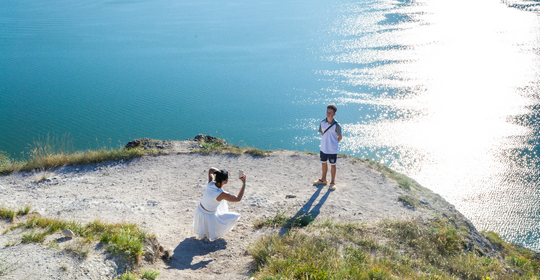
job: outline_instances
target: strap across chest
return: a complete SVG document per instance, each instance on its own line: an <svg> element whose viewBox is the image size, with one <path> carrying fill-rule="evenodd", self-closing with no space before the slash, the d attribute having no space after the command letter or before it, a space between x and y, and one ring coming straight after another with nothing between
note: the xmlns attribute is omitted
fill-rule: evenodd
<svg viewBox="0 0 540 280"><path fill-rule="evenodd" d="M333 126L338 122L334 120L331 125L327 128L326 129L323 133L324 134Z"/></svg>

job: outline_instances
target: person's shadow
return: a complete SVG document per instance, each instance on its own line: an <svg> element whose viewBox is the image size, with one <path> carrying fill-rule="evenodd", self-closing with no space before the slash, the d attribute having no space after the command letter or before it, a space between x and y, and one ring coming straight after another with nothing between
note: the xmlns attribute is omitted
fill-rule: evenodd
<svg viewBox="0 0 540 280"><path fill-rule="evenodd" d="M227 242L223 239L220 238L213 241L204 240L200 240L194 237L190 237L182 241L174 250L173 256L169 262L169 266L168 269L174 269L183 270L188 269L195 270L203 268L209 264L213 260L202 260L192 265L193 260L195 256L203 256L216 251L226 249Z"/></svg>
<svg viewBox="0 0 540 280"><path fill-rule="evenodd" d="M279 234L282 235L289 231L291 227L304 227L308 225L315 220L318 215L320 214L320 210L332 191L328 189L325 194L321 197L316 205L312 207L314 203L317 199L322 191L324 187L322 186L317 186L317 190L315 192L311 197L297 212L288 222L286 226L282 227Z"/></svg>

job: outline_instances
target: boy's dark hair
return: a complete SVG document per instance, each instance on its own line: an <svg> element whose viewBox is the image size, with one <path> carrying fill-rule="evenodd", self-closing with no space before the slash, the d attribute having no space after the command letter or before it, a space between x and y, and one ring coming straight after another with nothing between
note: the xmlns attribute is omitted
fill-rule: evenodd
<svg viewBox="0 0 540 280"><path fill-rule="evenodd" d="M334 112L335 114L337 111L337 106L333 104L331 104L327 106L327 109L332 109Z"/></svg>

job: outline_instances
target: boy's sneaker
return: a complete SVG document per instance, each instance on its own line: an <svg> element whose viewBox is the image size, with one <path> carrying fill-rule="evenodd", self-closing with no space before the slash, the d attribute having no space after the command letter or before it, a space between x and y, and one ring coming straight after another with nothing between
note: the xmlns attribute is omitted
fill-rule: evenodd
<svg viewBox="0 0 540 280"><path fill-rule="evenodd" d="M327 181L321 181L320 179L312 183L315 185L326 185L327 183Z"/></svg>
<svg viewBox="0 0 540 280"><path fill-rule="evenodd" d="M336 189L336 185L334 184L330 184L329 189L330 190L335 190Z"/></svg>

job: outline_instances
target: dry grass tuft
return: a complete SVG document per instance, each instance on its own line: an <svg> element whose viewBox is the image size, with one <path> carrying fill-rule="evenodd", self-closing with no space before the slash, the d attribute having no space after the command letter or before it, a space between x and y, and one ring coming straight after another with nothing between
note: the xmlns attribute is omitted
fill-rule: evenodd
<svg viewBox="0 0 540 280"><path fill-rule="evenodd" d="M153 152L140 149L107 149L80 151L75 151L71 148L67 140L59 140L48 137L42 142L35 141L28 155L28 160L14 160L4 153L0 151L0 174L6 175L18 171L45 170L62 166L75 165L83 165L118 160L128 160L136 157L140 157ZM47 178L43 177L38 180L38 182Z"/></svg>

